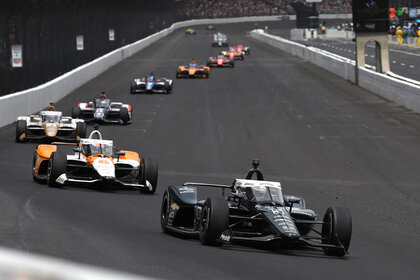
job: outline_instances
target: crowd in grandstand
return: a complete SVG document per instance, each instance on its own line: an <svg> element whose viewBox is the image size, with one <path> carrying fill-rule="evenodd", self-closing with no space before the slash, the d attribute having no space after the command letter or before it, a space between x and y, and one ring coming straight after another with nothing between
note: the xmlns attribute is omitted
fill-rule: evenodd
<svg viewBox="0 0 420 280"><path fill-rule="evenodd" d="M181 8L179 12L182 17L191 18L206 18L229 17L247 16L270 15L275 15L294 14L293 10L290 5L292 2L299 2L296 0L184 0L181 5ZM320 3L315 4L319 13L323 14L327 13L332 14L351 13L351 0L324 0ZM300 1L308 5L312 5L312 3L305 3L305 1Z"/></svg>

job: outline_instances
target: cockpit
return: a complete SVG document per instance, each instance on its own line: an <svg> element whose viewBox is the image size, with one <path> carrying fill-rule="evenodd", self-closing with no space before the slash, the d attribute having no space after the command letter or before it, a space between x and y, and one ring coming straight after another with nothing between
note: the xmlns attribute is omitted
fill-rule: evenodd
<svg viewBox="0 0 420 280"><path fill-rule="evenodd" d="M196 63L189 63L188 67L190 68L194 68L198 66L198 64Z"/></svg>
<svg viewBox="0 0 420 280"><path fill-rule="evenodd" d="M284 206L284 201L281 187L279 182L251 180L237 179L235 185L238 192L243 194L245 199L252 202L256 202L260 203L267 202L279 204Z"/></svg>
<svg viewBox="0 0 420 280"><path fill-rule="evenodd" d="M110 100L108 99L96 99L95 102L95 107L98 108L105 108L109 106L110 102Z"/></svg>
<svg viewBox="0 0 420 280"><path fill-rule="evenodd" d="M61 114L42 114L42 122L60 122L61 118Z"/></svg>
<svg viewBox="0 0 420 280"><path fill-rule="evenodd" d="M148 77L147 75L147 82L154 82L156 79L157 78L153 75L149 75Z"/></svg>
<svg viewBox="0 0 420 280"><path fill-rule="evenodd" d="M98 154L102 154L107 155L112 157L113 155L113 147L112 143L99 143L96 142L92 143L82 143L83 153L87 156Z"/></svg>

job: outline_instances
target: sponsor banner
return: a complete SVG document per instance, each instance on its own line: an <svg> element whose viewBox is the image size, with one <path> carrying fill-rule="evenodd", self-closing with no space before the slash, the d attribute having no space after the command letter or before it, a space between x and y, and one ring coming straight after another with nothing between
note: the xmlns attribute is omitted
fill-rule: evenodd
<svg viewBox="0 0 420 280"><path fill-rule="evenodd" d="M76 38L76 49L79 50L84 50L84 44L83 35L77 35Z"/></svg>
<svg viewBox="0 0 420 280"><path fill-rule="evenodd" d="M109 29L109 41L114 41L115 39L115 30L113 29Z"/></svg>
<svg viewBox="0 0 420 280"><path fill-rule="evenodd" d="M417 14L416 8L410 8L409 11L409 17L412 18L416 18Z"/></svg>
<svg viewBox="0 0 420 280"><path fill-rule="evenodd" d="M16 68L23 67L22 52L22 45L12 45L11 48L11 61L12 67Z"/></svg>

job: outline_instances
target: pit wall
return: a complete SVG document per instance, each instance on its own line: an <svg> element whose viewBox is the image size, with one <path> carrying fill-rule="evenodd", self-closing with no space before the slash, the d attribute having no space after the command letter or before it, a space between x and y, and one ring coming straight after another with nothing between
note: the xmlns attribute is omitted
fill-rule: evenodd
<svg viewBox="0 0 420 280"><path fill-rule="evenodd" d="M47 107L50 101L56 102L84 84L97 76L116 64L129 57L160 39L170 34L177 29L197 25L219 24L249 22L275 21L284 19L295 20L296 16L259 16L257 17L223 18L217 19L208 19L192 20L175 23L170 27L136 42L113 51L73 70L57 78L39 86L30 89L0 97L0 127L13 123L20 116L33 114ZM320 15L320 19L347 19L352 15L342 14L336 15Z"/></svg>
<svg viewBox="0 0 420 280"><path fill-rule="evenodd" d="M417 113L420 113L420 82L405 78L392 73L381 74L366 68L359 68L358 82L360 87L365 89L373 93L383 97ZM310 47L275 36L263 33L263 30L255 30L250 33L251 37L258 40L280 49L286 52L304 59L314 64L351 82L355 83L355 63L354 61L314 47Z"/></svg>

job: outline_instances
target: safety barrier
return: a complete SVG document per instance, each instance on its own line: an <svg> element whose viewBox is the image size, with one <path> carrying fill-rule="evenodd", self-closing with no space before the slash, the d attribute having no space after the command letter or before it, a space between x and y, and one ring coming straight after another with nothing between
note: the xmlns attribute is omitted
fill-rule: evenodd
<svg viewBox="0 0 420 280"><path fill-rule="evenodd" d="M382 74L366 68L359 68L358 82L360 87L394 102L415 112L420 113L420 82L408 79L397 75L393 73ZM355 82L355 63L354 61L314 47L310 47L275 36L269 34L265 34L262 30L253 30L250 35L251 37L271 45L291 54L305 59L318 66L343 78L343 79Z"/></svg>

